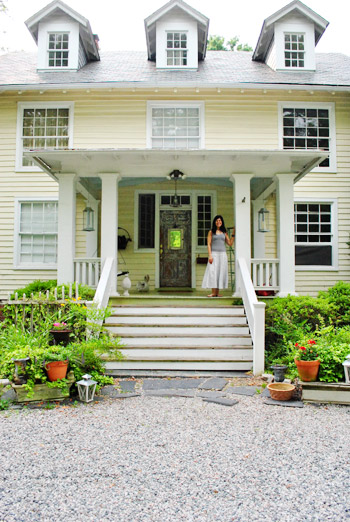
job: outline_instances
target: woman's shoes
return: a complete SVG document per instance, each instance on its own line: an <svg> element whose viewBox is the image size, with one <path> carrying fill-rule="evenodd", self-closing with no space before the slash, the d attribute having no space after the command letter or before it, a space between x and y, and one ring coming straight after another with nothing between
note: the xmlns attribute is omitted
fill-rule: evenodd
<svg viewBox="0 0 350 522"><path fill-rule="evenodd" d="M210 294L208 295L206 296L208 297L224 297L220 294Z"/></svg>

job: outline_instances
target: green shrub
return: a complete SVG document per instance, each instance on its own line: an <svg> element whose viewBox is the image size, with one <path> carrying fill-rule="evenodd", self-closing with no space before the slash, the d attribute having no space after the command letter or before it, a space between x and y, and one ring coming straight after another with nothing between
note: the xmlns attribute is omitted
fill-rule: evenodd
<svg viewBox="0 0 350 522"><path fill-rule="evenodd" d="M325 299L335 307L337 316L334 321L334 323L340 326L350 324L350 283L345 283L342 281L340 281L326 291L319 292L319 298Z"/></svg>

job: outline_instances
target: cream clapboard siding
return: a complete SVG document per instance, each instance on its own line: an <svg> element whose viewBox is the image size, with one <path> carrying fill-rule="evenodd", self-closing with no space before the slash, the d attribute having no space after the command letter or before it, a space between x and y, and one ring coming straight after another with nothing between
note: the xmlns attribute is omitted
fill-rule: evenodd
<svg viewBox="0 0 350 522"><path fill-rule="evenodd" d="M73 145L77 148L144 148L146 144L146 113L148 100L166 100L205 101L205 147L209 149L245 148L250 149L278 149L278 101L335 102L336 108L338 169L336 174L311 174L297 184L295 191L297 196L328 197L338 198L339 270L335 272L311 271L297 272L297 291L301 293L316 293L318 289L329 286L340 279L350 281L349 249L346 243L349 239L349 228L348 219L350 207L349 187L350 169L350 149L349 96L344 94L318 93L311 94L303 91L279 92L256 90L221 90L221 94L214 90L205 89L196 94L193 89L179 89L176 95L171 89L158 92L143 90L132 91L102 90L79 91L34 93L2 93L0 97L0 209L1 227L0 268L0 298L6 297L7 292L34 279L56 278L56 271L22 270L13 270L14 241L13 237L14 215L14 198L19 196L40 197L57 195L57 184L46 175L37 172L27 173L15 172L17 102L32 101L74 101L74 122ZM155 267L154 254L143 254L141 269L136 255L131 261L133 246L132 242L123 253L135 274L135 280L140 280ZM129 188L131 207L125 204L124 199L120 198L119 224L129 230L129 223L133 221L133 188ZM271 258L276 256L275 221L271 199L271 233L266 235L266 255ZM218 211L230 220L232 202L231 195L225 201L220 199L229 192L218 187ZM76 241L76 255L84 256L84 236L78 229ZM203 265L197 265L197 286L201 282ZM77 228L79 223L82 206L79 198L77 204ZM120 269L124 268L120 259ZM213 189L215 184L207 187Z"/></svg>
<svg viewBox="0 0 350 522"><path fill-rule="evenodd" d="M265 245L265 258L277 258L277 233L276 210L276 197L275 192L269 196L266 202L266 208L269 212L269 232L264 233Z"/></svg>
<svg viewBox="0 0 350 522"><path fill-rule="evenodd" d="M90 232L83 232L83 212L86 206L86 202L81 194L77 194L76 201L76 227L75 250L75 257L86 257L86 236Z"/></svg>

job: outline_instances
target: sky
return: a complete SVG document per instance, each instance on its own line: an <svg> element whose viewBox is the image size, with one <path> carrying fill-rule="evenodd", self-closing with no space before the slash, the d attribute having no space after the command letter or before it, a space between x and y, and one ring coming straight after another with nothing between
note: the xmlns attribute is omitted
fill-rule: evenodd
<svg viewBox="0 0 350 522"><path fill-rule="evenodd" d="M144 19L166 3L166 0L134 0L130 1L112 0L65 0L67 4L90 21L93 32L99 34L101 51L118 50L131 50L146 51ZM288 4L288 0L216 0L189 0L188 3L210 19L209 34L224 36L226 40L238 35L241 43L246 43L255 48L264 19ZM0 14L0 46L10 51L22 50L36 52L36 45L24 23L31 16L51 2L48 0L5 0L8 7L7 14ZM330 22L317 47L317 52L341 52L350 55L350 40L349 35L350 0L305 0L305 4Z"/></svg>

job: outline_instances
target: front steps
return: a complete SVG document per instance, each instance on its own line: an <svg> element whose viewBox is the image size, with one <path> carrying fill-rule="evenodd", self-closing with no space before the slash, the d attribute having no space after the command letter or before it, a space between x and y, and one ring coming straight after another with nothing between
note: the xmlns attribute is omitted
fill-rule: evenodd
<svg viewBox="0 0 350 522"><path fill-rule="evenodd" d="M247 371L252 369L253 361L252 341L243 307L214 304L210 307L198 304L185 306L183 299L175 305L166 303L156 306L152 305L148 306L143 301L142 306L130 305L119 305L112 307L112 315L106 319L105 325L114 335L119 336L124 346L121 351L125 358L121 361L106 361L106 370L108 374L113 375L144 371L229 371Z"/></svg>

